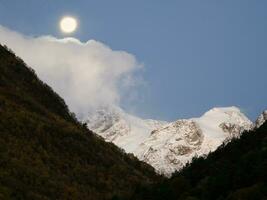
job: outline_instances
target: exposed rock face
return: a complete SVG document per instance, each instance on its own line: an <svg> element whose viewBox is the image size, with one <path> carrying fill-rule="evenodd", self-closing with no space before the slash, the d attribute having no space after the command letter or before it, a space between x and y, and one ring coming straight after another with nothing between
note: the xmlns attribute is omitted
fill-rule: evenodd
<svg viewBox="0 0 267 200"><path fill-rule="evenodd" d="M224 142L231 140L234 137L239 137L244 130L250 130L252 127L252 123L237 107L229 107L225 108L213 108L199 118L185 119L178 120L174 122L169 123L162 121L150 120L146 120L135 117L124 112L118 108L106 108L98 111L88 118L87 122L88 127L103 137L107 141L113 142L127 152L134 153L139 159L148 163L154 167L158 173L169 176L175 171L179 170L189 162L191 162L192 158L205 155L214 150Z"/></svg>
<svg viewBox="0 0 267 200"><path fill-rule="evenodd" d="M257 119L255 123L255 128L259 128L267 119L267 110L265 110Z"/></svg>
<svg viewBox="0 0 267 200"><path fill-rule="evenodd" d="M223 122L225 123L222 123L218 126L226 133L228 133L230 138L235 137L239 137L241 132L243 132L245 130L244 127L240 126L241 125L234 124L227 122Z"/></svg>
<svg viewBox="0 0 267 200"><path fill-rule="evenodd" d="M169 172L172 172L176 170L176 168L181 168L194 154L194 152L198 150L202 143L204 138L202 131L198 125L194 121L190 120L176 120L178 121L169 124L159 129L154 131L152 135L145 140L140 146L135 153L139 159L151 164L159 173L169 175Z"/></svg>

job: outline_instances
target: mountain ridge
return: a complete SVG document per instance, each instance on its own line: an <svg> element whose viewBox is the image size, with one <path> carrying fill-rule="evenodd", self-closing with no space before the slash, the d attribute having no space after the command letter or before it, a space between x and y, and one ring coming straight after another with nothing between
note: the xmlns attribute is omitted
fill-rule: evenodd
<svg viewBox="0 0 267 200"><path fill-rule="evenodd" d="M126 151L134 154L141 160L146 162L154 167L158 173L169 176L174 172L179 170L195 157L203 156L214 150L224 142L240 135L245 130L250 130L253 126L251 121L241 112L239 108L233 106L231 107L219 107L211 109L198 118L185 119L177 120L173 122L158 121L149 119L145 120L131 115L116 107L111 108L102 108L99 116L98 112L92 114L93 117L88 117L87 126L101 136L107 141L112 142ZM109 120L115 117L115 121ZM153 123L148 125L148 121ZM105 113L105 109L109 110ZM191 139L193 141L187 141Z"/></svg>

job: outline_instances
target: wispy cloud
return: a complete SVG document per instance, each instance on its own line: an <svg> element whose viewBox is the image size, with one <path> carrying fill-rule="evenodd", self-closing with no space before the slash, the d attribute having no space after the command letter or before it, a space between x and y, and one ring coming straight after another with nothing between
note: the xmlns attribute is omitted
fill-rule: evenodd
<svg viewBox="0 0 267 200"><path fill-rule="evenodd" d="M0 26L0 43L5 44L10 48L30 66L34 69L39 77L48 84L65 99L71 110L81 117L85 115L92 109L104 104L118 105L121 98L121 88L127 90L135 84L134 72L142 67L137 61L134 56L124 51L116 51L104 44L94 40L90 40L84 43L74 38L68 38L60 39L50 36L43 36L35 38L26 36L19 33Z"/></svg>

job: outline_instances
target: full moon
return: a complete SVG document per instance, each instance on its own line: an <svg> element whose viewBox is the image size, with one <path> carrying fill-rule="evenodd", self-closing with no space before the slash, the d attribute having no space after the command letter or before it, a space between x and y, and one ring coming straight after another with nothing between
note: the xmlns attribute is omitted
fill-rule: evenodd
<svg viewBox="0 0 267 200"><path fill-rule="evenodd" d="M75 18L71 17L63 17L60 22L60 28L63 32L67 33L71 33L75 31L77 27L77 20Z"/></svg>

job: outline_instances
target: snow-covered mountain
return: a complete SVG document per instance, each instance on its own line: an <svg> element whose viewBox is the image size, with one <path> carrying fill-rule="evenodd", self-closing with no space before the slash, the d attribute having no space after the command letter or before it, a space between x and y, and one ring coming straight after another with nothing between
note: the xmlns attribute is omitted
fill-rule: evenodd
<svg viewBox="0 0 267 200"><path fill-rule="evenodd" d="M168 176L175 171L181 169L187 163L191 161L193 157L197 157L205 155L214 150L224 142L234 137L239 137L241 132L245 130L249 130L252 126L252 122L243 114L242 114L238 108L234 107L229 107L227 108L214 108L207 112L199 118L185 119L176 121L168 124L158 129L153 131L151 135L143 142L135 153L139 159L151 164L159 173L164 174Z"/></svg>
<svg viewBox="0 0 267 200"><path fill-rule="evenodd" d="M211 109L199 118L183 119L168 123L169 122L146 119L142 119L131 115L116 107L104 107L91 114L86 121L89 128L101 136L107 141L112 142L123 149L127 152L132 153L140 159L146 162L154 167L158 173L163 174L167 176L171 175L174 171L179 170L187 163L191 161L193 157L205 155L214 150L223 143L234 137L239 137L241 132L251 129L253 124L237 107L215 108Z"/></svg>
<svg viewBox="0 0 267 200"><path fill-rule="evenodd" d="M87 123L88 128L103 137L107 142L112 142L123 149L128 153L132 153L136 151L141 143L150 136L150 133L154 130L159 128L168 123L167 122L148 119L142 119L129 114L125 112L121 109L117 107L110 106L106 106L99 109L92 113L90 113L88 119L84 121Z"/></svg>

